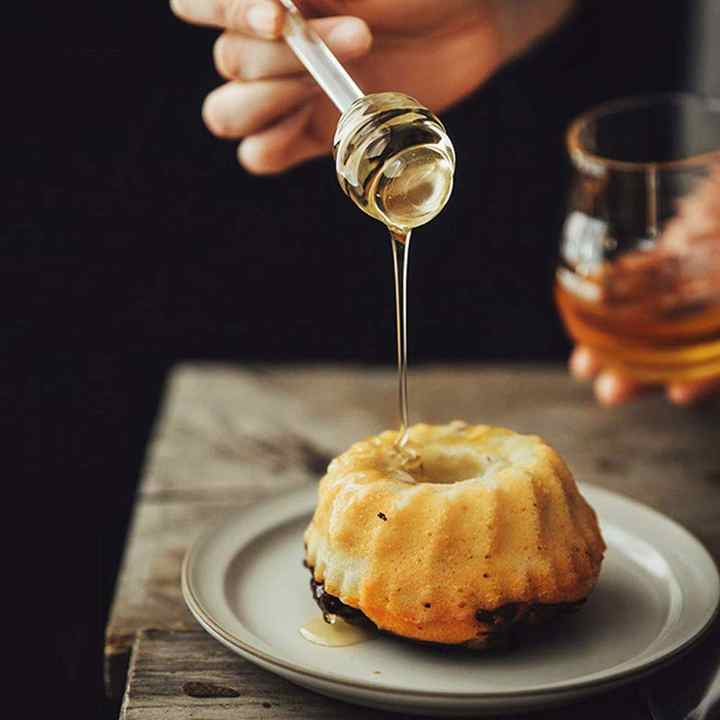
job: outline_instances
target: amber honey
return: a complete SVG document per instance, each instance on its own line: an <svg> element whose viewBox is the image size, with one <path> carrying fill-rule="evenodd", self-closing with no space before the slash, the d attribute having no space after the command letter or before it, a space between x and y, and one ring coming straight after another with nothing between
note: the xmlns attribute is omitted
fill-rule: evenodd
<svg viewBox="0 0 720 720"><path fill-rule="evenodd" d="M440 120L429 110L410 97L397 92L384 92L359 98L342 114L336 130L333 149L337 177L342 189L362 211L385 224L390 231L395 287L400 429L397 446L402 449L406 445L409 420L407 380L407 277L410 240L413 229L430 221L445 207L452 189L455 164L454 148Z"/></svg>
<svg viewBox="0 0 720 720"><path fill-rule="evenodd" d="M579 279L567 269L561 267L555 287L555 299L566 328L573 340L595 351L607 367L614 368L638 380L650 382L693 381L720 376L720 286L714 297L709 297L684 305L662 304L662 293L651 292L646 298L639 297L625 303L608 298L601 285L586 278Z"/></svg>
<svg viewBox="0 0 720 720"><path fill-rule="evenodd" d="M654 383L689 382L720 377L720 106L713 100L693 95L667 94L614 100L589 111L573 121L565 138L574 169L555 285L555 298L567 330L575 342L593 350L604 364L638 380Z"/></svg>

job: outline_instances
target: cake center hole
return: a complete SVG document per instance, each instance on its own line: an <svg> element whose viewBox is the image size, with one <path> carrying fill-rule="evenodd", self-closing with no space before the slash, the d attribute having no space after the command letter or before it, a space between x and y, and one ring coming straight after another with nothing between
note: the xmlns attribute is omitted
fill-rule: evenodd
<svg viewBox="0 0 720 720"><path fill-rule="evenodd" d="M417 482L424 482L442 484L453 484L481 476L487 472L488 468L497 463L498 459L489 454L480 453L473 449L461 447L436 446L431 444L416 449L418 456L418 462L415 468L407 469Z"/></svg>

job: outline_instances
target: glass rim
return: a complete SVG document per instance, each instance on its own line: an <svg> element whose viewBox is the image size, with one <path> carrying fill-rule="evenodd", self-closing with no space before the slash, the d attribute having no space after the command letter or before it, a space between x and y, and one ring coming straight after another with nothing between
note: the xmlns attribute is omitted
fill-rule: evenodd
<svg viewBox="0 0 720 720"><path fill-rule="evenodd" d="M627 161L604 156L587 150L580 139L580 134L590 123L619 112L655 105L675 105L680 106L692 103L698 103L720 116L720 98L691 93L669 92L643 95L627 96L607 101L593 107L577 116L569 125L565 134L566 146L569 155L577 167L590 169L594 168L601 173L606 169L643 172L648 170L667 169L680 169L704 165L711 161L720 159L720 136L717 149L691 155L672 160L660 161Z"/></svg>

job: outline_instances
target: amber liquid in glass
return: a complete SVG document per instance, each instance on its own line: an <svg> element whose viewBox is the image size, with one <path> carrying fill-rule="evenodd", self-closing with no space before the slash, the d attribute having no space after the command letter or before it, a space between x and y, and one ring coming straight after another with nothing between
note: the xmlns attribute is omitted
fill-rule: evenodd
<svg viewBox="0 0 720 720"><path fill-rule="evenodd" d="M665 293L652 286L642 293L642 281L637 277L634 297L629 290L626 297L613 298L600 284L576 275L566 268L560 268L555 287L555 299L566 328L575 342L592 349L601 356L605 364L641 381L660 382L702 380L720 375L720 286L715 287L715 292L684 302L671 291L671 281Z"/></svg>
<svg viewBox="0 0 720 720"><path fill-rule="evenodd" d="M638 380L651 383L688 382L720 378L720 109L714 101L689 95L666 94L611 101L579 117L568 129L567 146L575 171L563 233L555 290L556 304L573 341L594 350L605 365Z"/></svg>

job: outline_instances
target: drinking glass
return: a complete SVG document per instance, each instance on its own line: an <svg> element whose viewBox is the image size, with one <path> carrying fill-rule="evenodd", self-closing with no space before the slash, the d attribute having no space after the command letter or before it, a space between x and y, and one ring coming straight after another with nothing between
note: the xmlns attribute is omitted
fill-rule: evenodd
<svg viewBox="0 0 720 720"><path fill-rule="evenodd" d="M680 94L667 94L623 99L601 105L577 118L567 130L567 147L573 166L568 212L564 223L555 287L556 303L568 332L574 341L594 350L605 366L646 382L692 381L720 376L720 100Z"/></svg>

